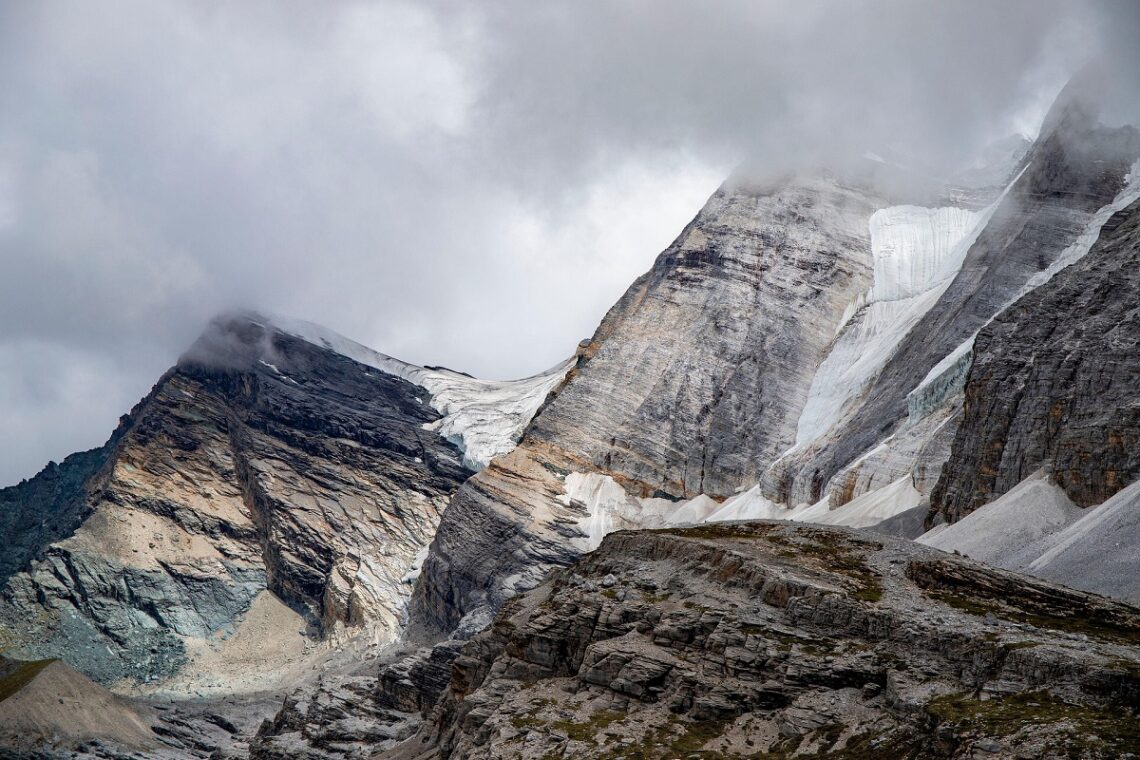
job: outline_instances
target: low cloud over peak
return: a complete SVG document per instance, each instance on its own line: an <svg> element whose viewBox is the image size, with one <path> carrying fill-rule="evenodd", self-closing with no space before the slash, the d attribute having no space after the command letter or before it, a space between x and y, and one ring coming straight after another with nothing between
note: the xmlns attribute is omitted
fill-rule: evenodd
<svg viewBox="0 0 1140 760"><path fill-rule="evenodd" d="M646 268L732 168L747 158L777 167L832 160L879 148L920 155L932 166L958 166L995 138L1036 130L1051 100L1091 50L1101 51L1118 71L1137 71L1135 3L1008 2L915 3L903 0L846 3L704 2L409 2L244 4L114 0L104 3L11 3L0 6L0 266L0 483L13 482L73 450L100 444L117 420L220 310L245 307L309 318L399 358L497 377L529 375L568 355L634 277Z"/></svg>

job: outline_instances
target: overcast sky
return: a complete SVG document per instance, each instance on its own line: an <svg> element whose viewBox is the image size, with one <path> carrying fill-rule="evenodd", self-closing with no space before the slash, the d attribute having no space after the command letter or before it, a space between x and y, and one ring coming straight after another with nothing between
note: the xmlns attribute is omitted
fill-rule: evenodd
<svg viewBox="0 0 1140 760"><path fill-rule="evenodd" d="M1135 3L1019 2L597 2L158 2L0 2L0 486L20 479L77 449L98 445L216 311L246 306L316 321L391 355L494 377L529 375L562 359L685 224L733 166L749 155L763 164L815 162L889 145L951 165L993 138L1035 130L1050 100L1088 51L1136 48Z"/></svg>

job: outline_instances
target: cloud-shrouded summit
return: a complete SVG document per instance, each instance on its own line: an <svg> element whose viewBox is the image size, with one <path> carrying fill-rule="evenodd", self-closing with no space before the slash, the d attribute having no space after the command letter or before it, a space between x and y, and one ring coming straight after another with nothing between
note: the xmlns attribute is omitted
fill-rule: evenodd
<svg viewBox="0 0 1140 760"><path fill-rule="evenodd" d="M934 170L961 165L988 143L1012 133L1033 133L1063 82L1095 51L1119 71L1137 71L1138 11L1134 3L1010 2L717 3L651 2L344 3L242 4L156 2L0 4L0 422L0 484L11 483L74 450L94 446L217 312L235 308L262 309L317 321L395 357L500 378L533 374L566 357L628 284L676 234L732 167L745 158L774 169L833 162L870 151L912 157Z"/></svg>

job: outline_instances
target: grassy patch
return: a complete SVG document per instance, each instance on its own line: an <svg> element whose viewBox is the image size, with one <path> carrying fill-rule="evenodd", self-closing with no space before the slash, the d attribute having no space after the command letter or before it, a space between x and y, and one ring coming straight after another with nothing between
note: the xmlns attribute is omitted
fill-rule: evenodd
<svg viewBox="0 0 1140 760"><path fill-rule="evenodd" d="M734 524L713 523L684 528L670 528L653 531L688 538L716 540L725 539L740 539L755 540L762 539L781 526L773 524Z"/></svg>
<svg viewBox="0 0 1140 760"><path fill-rule="evenodd" d="M572 740L586 742L594 742L596 736L614 723L625 719L626 713L620 711L602 710L591 715L584 723L566 719L552 722L548 725L552 730L564 733Z"/></svg>
<svg viewBox="0 0 1140 760"><path fill-rule="evenodd" d="M958 732L972 731L985 736L998 737L1011 735L1025 729L1033 732L1035 727L1058 725L1059 730L1055 746L1073 757L1114 756L1140 747L1140 722L1132 712L1125 709L1103 710L1092 707L1067 704L1045 691L1023 693L983 701L964 694L944 695L933 700L925 709L941 723L953 724Z"/></svg>
<svg viewBox="0 0 1140 760"><path fill-rule="evenodd" d="M0 672L0 702L16 694L29 683L46 667L55 661L53 658L35 661L10 661Z"/></svg>
<svg viewBox="0 0 1140 760"><path fill-rule="evenodd" d="M883 591L880 575L867 564L864 554L881 550L883 545L873 542L856 539L837 532L800 529L795 535L799 540L780 535L767 535L767 540L782 547L784 555L805 556L815 559L821 570L840 573L855 582L854 597L862 601L876 602L882 599Z"/></svg>
<svg viewBox="0 0 1140 760"><path fill-rule="evenodd" d="M1094 638L1132 645L1140 644L1140 631L1128 627L1114 626L1111 622L1098 620L1081 614L1063 615L1032 613L991 599L972 597L951 591L936 591L927 591L929 596L958 610L978 616L990 614L1000 618L1040 628L1085 635Z"/></svg>

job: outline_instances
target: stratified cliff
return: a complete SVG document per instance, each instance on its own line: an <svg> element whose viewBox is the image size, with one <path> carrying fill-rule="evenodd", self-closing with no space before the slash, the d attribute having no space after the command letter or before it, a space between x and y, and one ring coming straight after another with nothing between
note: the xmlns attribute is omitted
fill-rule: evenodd
<svg viewBox="0 0 1140 760"><path fill-rule="evenodd" d="M1136 398L1140 374L1140 286L1136 274L1140 269L1140 201L1115 214L1104 226L1099 239L1086 256L1025 297L981 330L975 343L973 365L967 384L964 417L942 476L932 495L932 511L953 522L1006 492L1042 466L1072 501L1081 506L1098 505L1140 477L1140 407Z"/></svg>
<svg viewBox="0 0 1140 760"><path fill-rule="evenodd" d="M469 642L455 662L450 684L425 729L383 758L624 758L634 760L704 757L963 758L1118 758L1137 748L1140 737L1132 714L1140 702L1140 609L990 568L907 542L838 529L766 522L610 534L598 549L507 604L492 626Z"/></svg>
<svg viewBox="0 0 1140 760"><path fill-rule="evenodd" d="M469 480L453 499L434 541L413 599L413 621L431 631L450 631L470 614L469 627L479 628L497 606L517 589L533 587L552 564L565 564L593 544L579 523L590 516L584 507L564 498L566 476L573 472L604 472L638 495L672 498L708 493L722 497L755 480L770 461L795 441L796 426L812 377L843 320L846 306L869 288L871 256L867 219L883 200L867 189L833 177L785 178L763 185L735 179L716 192L696 218L608 313L556 396L540 411L517 449Z"/></svg>
<svg viewBox="0 0 1140 760"><path fill-rule="evenodd" d="M424 427L440 419L424 389L242 316L217 322L123 422L108 447L70 460L3 494L14 543L23 548L20 565L12 561L0 597L0 621L22 657L59 657L108 685L124 678L137 683L176 678L190 662L220 657L231 666L200 676L221 683L245 668L271 672L285 663L230 661L223 656L227 640L243 621L265 615L296 640L345 631L366 631L380 641L394 636L407 587L401 580L431 537L447 497L469 474L456 447ZM53 493L46 517L59 525L41 529L35 519L44 515L43 492Z"/></svg>

